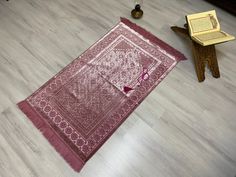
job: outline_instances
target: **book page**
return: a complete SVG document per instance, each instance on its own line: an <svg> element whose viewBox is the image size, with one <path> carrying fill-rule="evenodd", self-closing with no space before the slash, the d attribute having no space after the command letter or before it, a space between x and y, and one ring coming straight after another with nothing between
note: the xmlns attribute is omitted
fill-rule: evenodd
<svg viewBox="0 0 236 177"><path fill-rule="evenodd" d="M213 29L212 20L211 22L210 16L206 16L208 17L203 17L195 19L191 19L190 22L193 32L194 33L208 31Z"/></svg>
<svg viewBox="0 0 236 177"><path fill-rule="evenodd" d="M216 32L211 32L204 34L199 35L195 35L195 38L199 39L201 41L205 41L221 38L223 38L227 36L225 33L218 31Z"/></svg>

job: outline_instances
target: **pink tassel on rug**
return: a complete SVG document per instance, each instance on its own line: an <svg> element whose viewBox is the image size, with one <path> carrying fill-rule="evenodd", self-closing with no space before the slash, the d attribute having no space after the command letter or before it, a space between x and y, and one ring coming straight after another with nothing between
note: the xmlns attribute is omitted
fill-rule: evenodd
<svg viewBox="0 0 236 177"><path fill-rule="evenodd" d="M126 94L130 91L135 89L125 86L123 90Z"/></svg>

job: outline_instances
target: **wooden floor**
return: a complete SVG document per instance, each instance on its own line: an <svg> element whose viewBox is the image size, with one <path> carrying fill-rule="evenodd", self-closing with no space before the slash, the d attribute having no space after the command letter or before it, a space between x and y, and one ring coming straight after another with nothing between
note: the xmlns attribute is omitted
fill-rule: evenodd
<svg viewBox="0 0 236 177"><path fill-rule="evenodd" d="M0 177L7 177L234 177L236 173L236 41L221 44L216 47L221 75L221 79L214 79L207 69L206 80L202 83L198 83L194 69L192 54L190 48L190 42L186 39L173 33L170 29L170 25L184 25L184 15L207 10L216 9L221 24L221 28L236 37L236 17L229 14L203 1L189 0L145 0L143 5L144 15L142 19L134 21L187 55L188 60L180 63L173 70L136 110L132 114L127 120L88 162L80 173L75 173L25 116L22 112L17 109L16 103L24 99L101 37L113 26L118 22L120 16L130 18L130 12L133 6L133 0L16 0L0 0Z"/></svg>

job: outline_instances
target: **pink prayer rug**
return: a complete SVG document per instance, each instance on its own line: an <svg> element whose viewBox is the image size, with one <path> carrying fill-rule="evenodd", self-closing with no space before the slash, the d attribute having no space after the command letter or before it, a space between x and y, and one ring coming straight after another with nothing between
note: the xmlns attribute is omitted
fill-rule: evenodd
<svg viewBox="0 0 236 177"><path fill-rule="evenodd" d="M18 104L19 107L55 148L71 166L75 171L80 171L83 166L102 145L126 119L142 101L163 79L180 60L185 59L184 55L162 41L142 28L122 17L120 22L104 36L71 63L62 70L26 99Z"/></svg>

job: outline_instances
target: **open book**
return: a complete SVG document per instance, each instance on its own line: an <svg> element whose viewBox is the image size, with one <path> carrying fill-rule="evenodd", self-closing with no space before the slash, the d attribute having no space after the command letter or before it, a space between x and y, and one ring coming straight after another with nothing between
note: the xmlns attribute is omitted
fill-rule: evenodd
<svg viewBox="0 0 236 177"><path fill-rule="evenodd" d="M229 41L235 39L235 37L226 33L222 31L221 31L219 22L218 21L215 10L211 10L213 11L210 11L199 13L188 15L186 17L189 29L189 33L192 39L201 45L205 46L215 44Z"/></svg>

